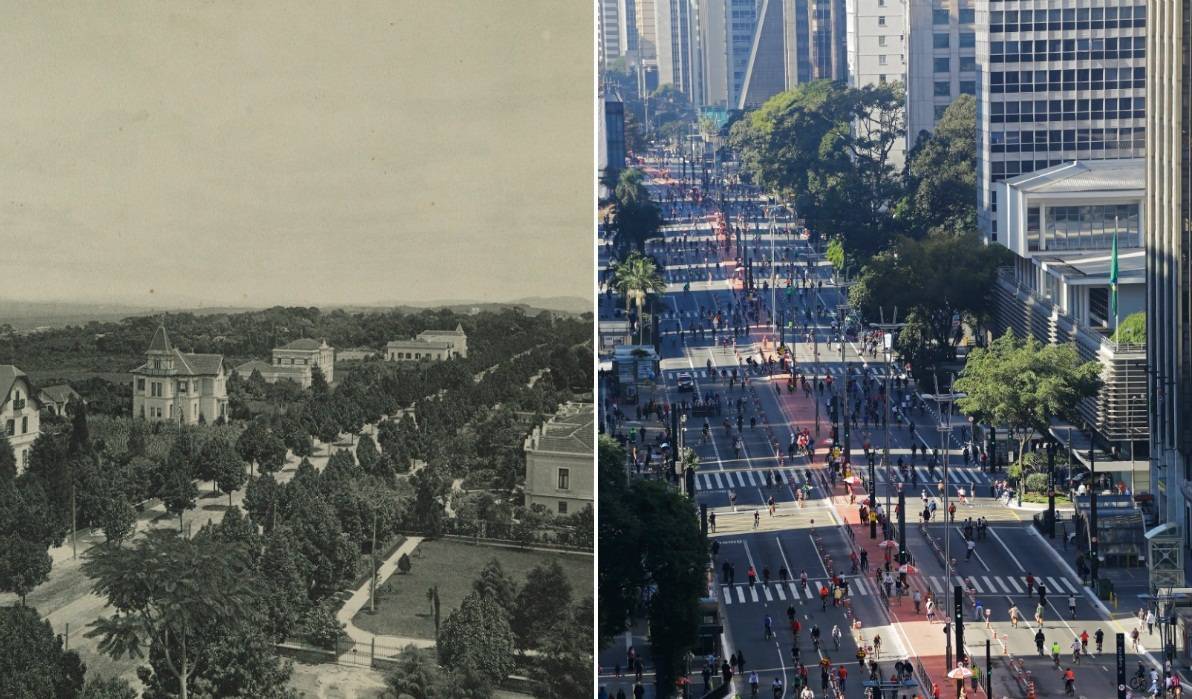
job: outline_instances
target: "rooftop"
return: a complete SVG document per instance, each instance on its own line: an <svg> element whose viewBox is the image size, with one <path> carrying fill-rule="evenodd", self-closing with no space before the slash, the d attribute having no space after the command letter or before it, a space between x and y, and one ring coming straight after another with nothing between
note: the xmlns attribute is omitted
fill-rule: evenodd
<svg viewBox="0 0 1192 699"><path fill-rule="evenodd" d="M432 329L423 331L418 335L420 336L424 334L439 335L465 335L465 334L462 328L462 324L457 323L456 329L450 330L434 330Z"/></svg>
<svg viewBox="0 0 1192 699"><path fill-rule="evenodd" d="M26 377L25 373L13 365L4 364L0 366L0 403L7 401L8 395L13 385L18 378Z"/></svg>
<svg viewBox="0 0 1192 699"><path fill-rule="evenodd" d="M443 342L429 341L418 339L410 339L408 340L395 340L387 343L387 347L392 348L396 347L426 349L452 349L453 345L448 342Z"/></svg>
<svg viewBox="0 0 1192 699"><path fill-rule="evenodd" d="M526 443L526 450L544 452L564 453L591 456L594 451L593 431L594 425L594 407L592 403L571 403L561 406L558 412L540 427L535 429Z"/></svg>
<svg viewBox="0 0 1192 699"><path fill-rule="evenodd" d="M1144 187L1144 159L1140 158L1125 159L1073 161L1005 180L1006 186L1030 193L1126 192L1136 191L1141 194Z"/></svg>
<svg viewBox="0 0 1192 699"><path fill-rule="evenodd" d="M77 393L71 386L64 384L48 386L41 389L41 393L45 395L55 402L69 402L71 399L79 397Z"/></svg>
<svg viewBox="0 0 1192 699"><path fill-rule="evenodd" d="M1074 252L1072 254L1040 257L1035 258L1049 271L1062 278L1069 284L1108 284L1111 261L1111 255L1108 251ZM1118 258L1119 282L1123 284L1145 284L1145 251L1136 249L1125 252L1120 252Z"/></svg>
<svg viewBox="0 0 1192 699"><path fill-rule="evenodd" d="M319 350L325 343L321 341L308 338L301 338L288 343L277 349L290 350Z"/></svg>

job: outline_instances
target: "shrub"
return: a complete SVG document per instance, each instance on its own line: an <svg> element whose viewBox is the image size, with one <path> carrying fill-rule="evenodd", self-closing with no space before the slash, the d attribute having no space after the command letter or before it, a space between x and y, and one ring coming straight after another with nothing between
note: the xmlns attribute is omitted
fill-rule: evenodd
<svg viewBox="0 0 1192 699"><path fill-rule="evenodd" d="M1043 493L1045 494L1048 486L1048 475L1045 473L1031 473L1026 478L1025 484L1026 486L1026 492Z"/></svg>
<svg viewBox="0 0 1192 699"><path fill-rule="evenodd" d="M337 640L341 634L345 625L339 622L336 618L334 610L327 604L320 604L313 607L307 613L302 626L303 636L308 642L317 647L329 650L335 650Z"/></svg>
<svg viewBox="0 0 1192 699"><path fill-rule="evenodd" d="M408 574L412 567L411 561L407 554L404 554L399 558L397 566L401 574Z"/></svg>

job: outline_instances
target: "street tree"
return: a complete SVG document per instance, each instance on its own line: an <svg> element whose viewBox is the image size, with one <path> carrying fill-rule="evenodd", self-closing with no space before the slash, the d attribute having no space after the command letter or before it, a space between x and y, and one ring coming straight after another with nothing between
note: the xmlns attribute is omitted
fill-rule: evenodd
<svg viewBox="0 0 1192 699"><path fill-rule="evenodd" d="M197 505L198 489L195 483L191 460L172 450L170 455L158 465L155 479L156 487L156 496L161 499L167 512L179 518L180 532L183 528L183 514Z"/></svg>
<svg viewBox="0 0 1192 699"><path fill-rule="evenodd" d="M666 287L655 260L633 250L625 259L614 264L612 271L613 287L626 298L626 304L631 305L636 309L639 332L639 343L644 335L645 321L644 311L648 295L664 292Z"/></svg>
<svg viewBox="0 0 1192 699"><path fill-rule="evenodd" d="M527 578L516 599L515 611L511 624L520 649L537 649L540 641L551 624L558 619L559 611L571 607L573 593L571 584L562 568L556 560L548 564L535 566L527 574Z"/></svg>
<svg viewBox="0 0 1192 699"><path fill-rule="evenodd" d="M288 527L279 527L265 535L263 549L257 564L261 583L263 629L272 640L280 643L295 632L311 605L308 593L310 586L309 563L299 554L297 541Z"/></svg>
<svg viewBox="0 0 1192 699"><path fill-rule="evenodd" d="M442 671L435 662L432 652L409 645L401 650L395 660L392 672L387 676L388 697L399 699L406 697L413 699L442 699Z"/></svg>
<svg viewBox="0 0 1192 699"><path fill-rule="evenodd" d="M906 237L898 238L892 247L870 258L850 290L850 302L869 320L891 320L897 311L900 319L918 326L900 337L900 352L920 374L918 378L924 380L935 365L954 358L956 345L962 337L964 325L975 326L988 322L998 267L1008 263L1012 255L1005 247L985 245L975 233L956 234L939 232L919 240Z"/></svg>
<svg viewBox="0 0 1192 699"><path fill-rule="evenodd" d="M380 454L373 439L368 433L360 434L355 451L356 458L360 466L366 471L371 473L375 471Z"/></svg>
<svg viewBox="0 0 1192 699"><path fill-rule="evenodd" d="M976 230L977 173L976 116L976 99L970 95L959 95L947 108L932 132L919 134L915 145L907 156L904 197L898 202L895 213L907 234L919 238L933 230L957 233L965 233Z"/></svg>
<svg viewBox="0 0 1192 699"><path fill-rule="evenodd" d="M36 610L23 606L0 606L0 696L17 698L52 697L75 697L83 687L85 668L76 652L64 650L61 638L56 637L48 622L39 618Z"/></svg>
<svg viewBox="0 0 1192 699"><path fill-rule="evenodd" d="M1043 345L1031 337L1019 342L1010 330L984 348L975 348L969 355L964 369L953 387L964 395L956 401L961 411L979 421L997 426L1006 426L1018 443L1018 456L1022 457L1027 442L1035 432L1046 436L1052 418L1078 419L1077 409L1080 401L1096 394L1101 385L1099 361L1081 361L1074 346L1069 344Z"/></svg>
<svg viewBox="0 0 1192 699"><path fill-rule="evenodd" d="M17 473L17 466L14 452L6 434L0 431L0 484L5 483L11 483L15 480Z"/></svg>
<svg viewBox="0 0 1192 699"><path fill-rule="evenodd" d="M15 482L0 483L0 591L15 593L20 597L22 606L28 593L47 579L51 569L51 560L47 551L58 539L57 525L50 503L38 480L22 478Z"/></svg>
<svg viewBox="0 0 1192 699"><path fill-rule="evenodd" d="M610 638L623 631L631 617L643 615L648 620L659 687L670 687L681 672L682 664L696 637L700 617L698 607L703 588L707 563L707 545L689 499L656 481L637 480L630 484L626 478L625 453L622 447L607 437L602 437L598 445L598 465L600 481L600 541L616 542L617 554L600 567L598 585L600 600L600 633L602 638ZM649 587L655 591L643 604L643 593Z"/></svg>
<svg viewBox="0 0 1192 699"><path fill-rule="evenodd" d="M161 654L161 667L177 684L178 697L188 699L196 669L201 666L204 636L212 629L231 627L250 617L255 599L248 553L243 548L203 536L188 539L168 530L151 530L129 547L96 547L87 552L82 571L93 581L93 591L105 599L118 613L95 620L86 636L99 639L99 651L117 660L124 657L143 658L149 650Z"/></svg>
<svg viewBox="0 0 1192 699"><path fill-rule="evenodd" d="M266 532L273 530L276 525L279 502L284 495L284 486L278 483L272 474L267 473L254 479L248 483L244 500L245 508L254 522L263 527Z"/></svg>
<svg viewBox="0 0 1192 699"><path fill-rule="evenodd" d="M451 613L443 623L438 638L437 645L440 663L458 672L474 672L493 684L502 681L513 670L514 637L509 625L495 600L473 592L466 596L458 609Z"/></svg>
<svg viewBox="0 0 1192 699"><path fill-rule="evenodd" d="M633 249L640 251L644 249L645 241L656 235L663 221L662 213L652 200L644 183L644 173L636 168L627 168L621 172L614 190L614 223L617 233L616 241L619 249L623 252Z"/></svg>

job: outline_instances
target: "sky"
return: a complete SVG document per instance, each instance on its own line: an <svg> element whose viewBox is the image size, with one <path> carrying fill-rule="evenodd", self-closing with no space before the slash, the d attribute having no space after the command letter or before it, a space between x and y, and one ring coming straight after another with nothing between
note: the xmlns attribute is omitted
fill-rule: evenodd
<svg viewBox="0 0 1192 699"><path fill-rule="evenodd" d="M134 0L111 3L6 3L0 15L0 220L0 296L8 299L251 306L361 304L458 299L499 301L531 296L592 296L593 124L592 18L589 3L552 0L336 2L156 2Z"/></svg>

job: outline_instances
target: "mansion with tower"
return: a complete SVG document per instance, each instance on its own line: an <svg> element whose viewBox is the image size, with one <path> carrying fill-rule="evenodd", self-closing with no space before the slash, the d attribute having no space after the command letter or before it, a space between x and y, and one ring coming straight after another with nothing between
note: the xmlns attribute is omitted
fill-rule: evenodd
<svg viewBox="0 0 1192 699"><path fill-rule="evenodd" d="M164 326L159 326L146 352L146 362L131 371L133 378L133 415L153 421L169 421L184 424L196 424L202 421L210 423L227 416L226 378L222 355L185 353L171 345Z"/></svg>

